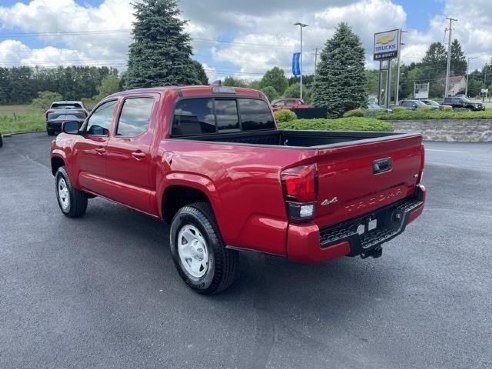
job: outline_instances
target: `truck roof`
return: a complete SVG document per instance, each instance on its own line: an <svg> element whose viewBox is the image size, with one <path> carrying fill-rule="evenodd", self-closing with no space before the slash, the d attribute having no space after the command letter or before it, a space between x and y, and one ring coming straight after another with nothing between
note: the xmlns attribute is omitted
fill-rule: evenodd
<svg viewBox="0 0 492 369"><path fill-rule="evenodd" d="M51 103L53 104L84 104L80 101L75 101L63 100L61 101L55 101Z"/></svg>
<svg viewBox="0 0 492 369"><path fill-rule="evenodd" d="M236 95L247 96L266 99L265 95L259 91L247 88L213 85L201 85L197 86L168 86L134 89L120 92L110 95L112 97L134 95L134 94L157 93L163 93L167 91L173 90L182 96L200 96L207 95L205 96L216 95L229 95L233 96Z"/></svg>

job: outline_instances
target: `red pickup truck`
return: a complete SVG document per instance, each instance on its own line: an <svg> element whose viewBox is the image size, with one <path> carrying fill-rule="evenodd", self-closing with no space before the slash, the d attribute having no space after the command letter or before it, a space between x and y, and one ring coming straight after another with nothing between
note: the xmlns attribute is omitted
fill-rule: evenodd
<svg viewBox="0 0 492 369"><path fill-rule="evenodd" d="M268 101L262 93L254 90L219 86L142 88L110 95L96 106L80 128L78 122L65 122L51 149L51 169L55 179L57 200L61 210L67 217L80 217L86 211L88 199L98 195L170 223L170 248L178 273L190 287L202 294L216 293L228 287L234 281L238 260L238 250L251 250L285 257L295 262L318 262L343 256L381 257L381 244L401 233L423 211L426 189L420 184L424 165L424 151L421 135L383 132L278 131Z"/></svg>

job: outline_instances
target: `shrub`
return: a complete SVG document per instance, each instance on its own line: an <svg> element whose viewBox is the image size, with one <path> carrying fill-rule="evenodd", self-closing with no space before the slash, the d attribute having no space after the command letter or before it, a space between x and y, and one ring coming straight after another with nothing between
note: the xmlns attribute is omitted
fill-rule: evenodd
<svg viewBox="0 0 492 369"><path fill-rule="evenodd" d="M292 121L297 119L297 118L296 114L292 111L287 109L283 109L274 112L274 116L277 123L288 122Z"/></svg>
<svg viewBox="0 0 492 369"><path fill-rule="evenodd" d="M492 109L488 109L484 111L473 111L447 110L443 111L435 110L426 111L420 110L413 111L409 110L397 111L396 108L392 114L379 113L376 118L383 120L417 120L440 119L460 119L464 120L471 119L492 119Z"/></svg>
<svg viewBox="0 0 492 369"><path fill-rule="evenodd" d="M42 91L38 92L37 97L33 100L31 104L35 107L40 109L40 110L44 112L45 111L50 107L52 102L62 100L62 96L59 93L50 91Z"/></svg>
<svg viewBox="0 0 492 369"><path fill-rule="evenodd" d="M350 117L349 118L327 119L300 119L288 122L285 122L278 124L279 129L304 130L315 130L338 131L393 131L393 126L389 123L372 118Z"/></svg>
<svg viewBox="0 0 492 369"><path fill-rule="evenodd" d="M364 117L365 115L365 110L361 108L357 108L357 109L350 110L344 113L343 116L344 117L346 118L351 117Z"/></svg>

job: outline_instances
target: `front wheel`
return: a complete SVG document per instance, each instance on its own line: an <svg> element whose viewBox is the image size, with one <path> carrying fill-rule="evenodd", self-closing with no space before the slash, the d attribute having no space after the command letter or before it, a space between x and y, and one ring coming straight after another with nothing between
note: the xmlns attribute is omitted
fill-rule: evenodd
<svg viewBox="0 0 492 369"><path fill-rule="evenodd" d="M180 275L187 285L200 294L211 294L220 292L230 286L234 281L238 264L238 255L237 251L226 249L218 229L213 212L209 204L205 203L196 203L184 207L179 210L173 219L170 231L170 244L173 260Z"/></svg>
<svg viewBox="0 0 492 369"><path fill-rule="evenodd" d="M47 128L46 131L47 129L47 134L50 136L54 136L55 134L55 130L51 128Z"/></svg>
<svg viewBox="0 0 492 369"><path fill-rule="evenodd" d="M88 202L88 198L86 194L72 187L70 180L65 168L62 166L57 171L55 175L56 195L59 206L63 214L68 217L81 217L86 211Z"/></svg>

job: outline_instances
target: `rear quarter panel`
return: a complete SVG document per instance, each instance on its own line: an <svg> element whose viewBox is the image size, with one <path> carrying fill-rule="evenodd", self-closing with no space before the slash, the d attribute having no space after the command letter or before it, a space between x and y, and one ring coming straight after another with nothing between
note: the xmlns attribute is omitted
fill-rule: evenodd
<svg viewBox="0 0 492 369"><path fill-rule="evenodd" d="M168 139L161 142L161 150L159 154L163 159L160 165L158 182L165 184L158 192L163 193L169 185L187 185L203 191L207 194L210 200L223 238L226 244L231 246L257 250L268 253L285 255L286 232L288 224L280 177L281 170L294 163L300 163L314 160L317 150L310 150L264 147L239 144L226 144L174 139Z"/></svg>

